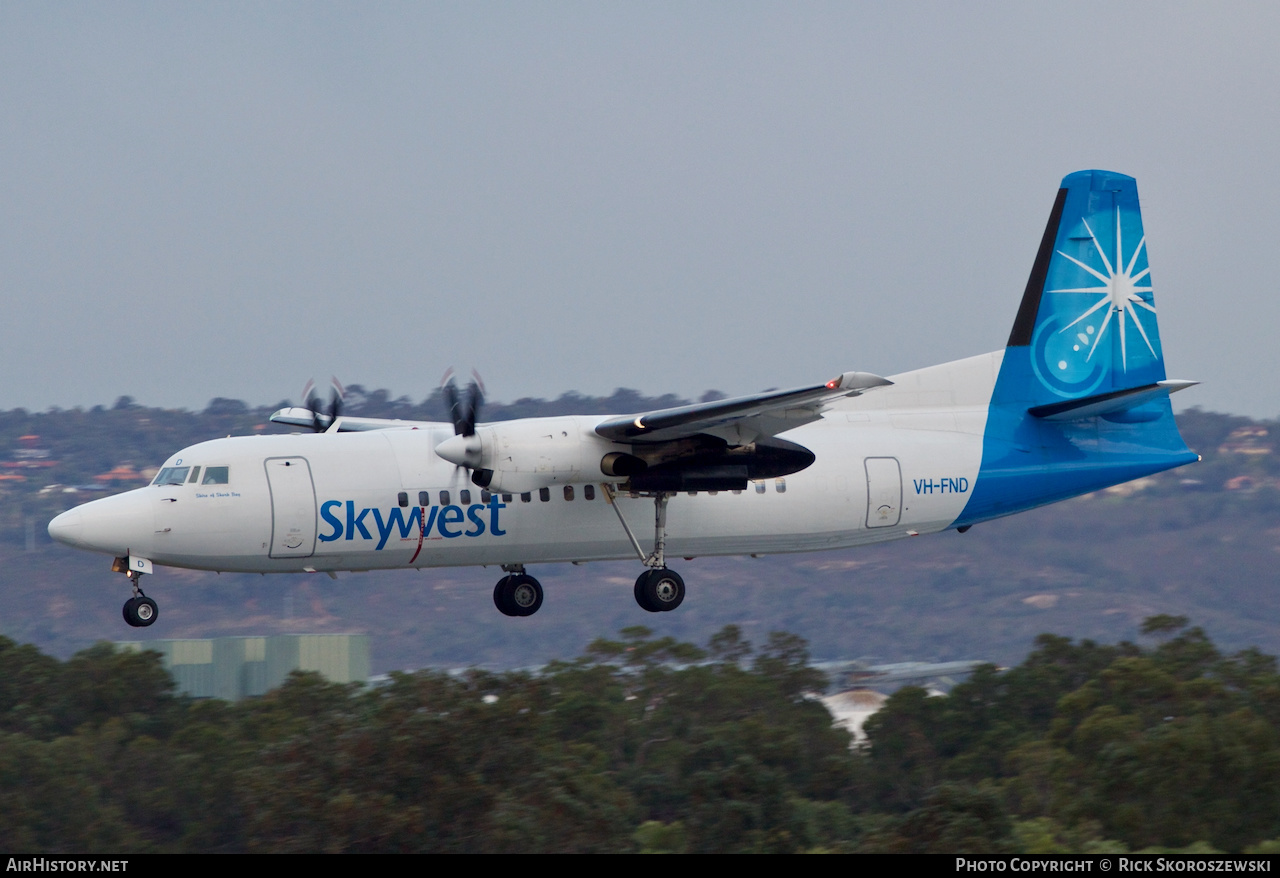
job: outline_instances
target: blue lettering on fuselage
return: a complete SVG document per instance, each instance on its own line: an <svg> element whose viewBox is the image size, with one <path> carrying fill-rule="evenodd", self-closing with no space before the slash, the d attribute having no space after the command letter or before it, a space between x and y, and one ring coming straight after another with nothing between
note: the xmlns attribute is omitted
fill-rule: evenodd
<svg viewBox="0 0 1280 878"><path fill-rule="evenodd" d="M912 479L913 485L917 495L939 493L943 494L950 493L967 493L970 487L969 480L965 477L943 477L938 479Z"/></svg>
<svg viewBox="0 0 1280 878"><path fill-rule="evenodd" d="M357 510L354 501L328 500L320 506L321 519L328 530L319 534L319 541L332 542L341 539L348 541L356 539L371 540L376 539L366 525L366 519L371 517L377 534L375 550L383 549L393 533L398 532L401 539L409 539L417 535L427 536L433 532L444 538L479 537L487 532L495 536L504 536L507 532L500 527L499 510L506 508L497 495L491 495L488 504L473 504L464 508L455 504L442 507L418 507L408 510L403 507L392 507L387 511L372 506ZM345 507L345 517L336 511ZM487 521L483 514L488 509ZM469 522L471 527L463 528Z"/></svg>

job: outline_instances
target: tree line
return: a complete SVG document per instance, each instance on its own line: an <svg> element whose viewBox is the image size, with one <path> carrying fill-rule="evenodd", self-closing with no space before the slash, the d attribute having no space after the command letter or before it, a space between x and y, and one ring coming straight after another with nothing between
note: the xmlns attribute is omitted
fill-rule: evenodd
<svg viewBox="0 0 1280 878"><path fill-rule="evenodd" d="M1251 650L1222 656L1202 631L1177 618L1155 617L1145 627L1154 645L1100 644L1044 634L1024 663L1005 671L986 665L944 698L901 688L867 724L868 742L856 748L813 695L827 683L810 664L804 640L781 632L755 647L730 625L700 647L634 627L590 644L581 657L532 672L396 673L380 687L338 685L301 673L267 696L235 703L179 697L155 653L123 652L101 643L62 662L0 637L0 846L12 852L780 852L823 851L1026 853L1160 849L1272 850L1280 833L1280 678L1274 658Z"/></svg>

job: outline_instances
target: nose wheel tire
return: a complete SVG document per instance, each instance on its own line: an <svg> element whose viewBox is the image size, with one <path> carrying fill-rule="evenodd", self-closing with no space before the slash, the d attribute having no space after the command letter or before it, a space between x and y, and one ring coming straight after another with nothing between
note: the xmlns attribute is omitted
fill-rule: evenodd
<svg viewBox="0 0 1280 878"><path fill-rule="evenodd" d="M542 606L544 595L542 587L535 578L526 574L511 574L499 581L495 587L493 597L495 605L499 611L508 616L531 616Z"/></svg>
<svg viewBox="0 0 1280 878"><path fill-rule="evenodd" d="M657 568L644 571L637 580L634 589L634 595L637 603L648 612L662 612L674 610L683 602L686 591L682 578L672 570L665 568Z"/></svg>
<svg viewBox="0 0 1280 878"><path fill-rule="evenodd" d="M156 602L145 595L128 599L123 606L123 617L125 622L132 627L146 627L152 625L158 616L158 608Z"/></svg>

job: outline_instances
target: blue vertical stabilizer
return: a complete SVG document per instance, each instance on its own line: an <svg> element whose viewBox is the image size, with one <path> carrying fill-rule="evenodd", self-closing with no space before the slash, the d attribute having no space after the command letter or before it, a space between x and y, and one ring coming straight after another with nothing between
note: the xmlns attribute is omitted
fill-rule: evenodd
<svg viewBox="0 0 1280 878"><path fill-rule="evenodd" d="M1009 339L990 404L979 477L958 526L1027 509L1188 463L1198 458L1185 445L1174 422L1168 394L1193 382L1167 381L1136 183L1132 177L1093 169L1063 178Z"/></svg>

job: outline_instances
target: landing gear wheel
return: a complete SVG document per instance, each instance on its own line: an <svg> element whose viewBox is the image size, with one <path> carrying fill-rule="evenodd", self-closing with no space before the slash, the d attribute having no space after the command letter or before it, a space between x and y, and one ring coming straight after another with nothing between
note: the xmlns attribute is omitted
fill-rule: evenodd
<svg viewBox="0 0 1280 878"><path fill-rule="evenodd" d="M541 607L544 597L543 589L535 578L526 574L513 574L505 577L496 584L494 591L494 603L498 610L508 616L531 616Z"/></svg>
<svg viewBox="0 0 1280 878"><path fill-rule="evenodd" d="M146 627L152 625L158 616L158 608L155 601L143 595L128 599L123 606L123 617L125 622L132 627Z"/></svg>
<svg viewBox="0 0 1280 878"><path fill-rule="evenodd" d="M647 600L644 587L649 575L653 571L647 570L640 574L635 583L633 594L638 605L647 612L660 612L661 608L653 606Z"/></svg>
<svg viewBox="0 0 1280 878"><path fill-rule="evenodd" d="M665 568L655 568L645 572L638 578L635 588L635 595L638 605L651 612L663 612L676 609L683 602L686 591L682 578L672 570Z"/></svg>
<svg viewBox="0 0 1280 878"><path fill-rule="evenodd" d="M514 615L508 608L505 598L505 590L509 580L513 578L511 574L502 579L495 585L493 593L493 599L495 607L506 616Z"/></svg>

